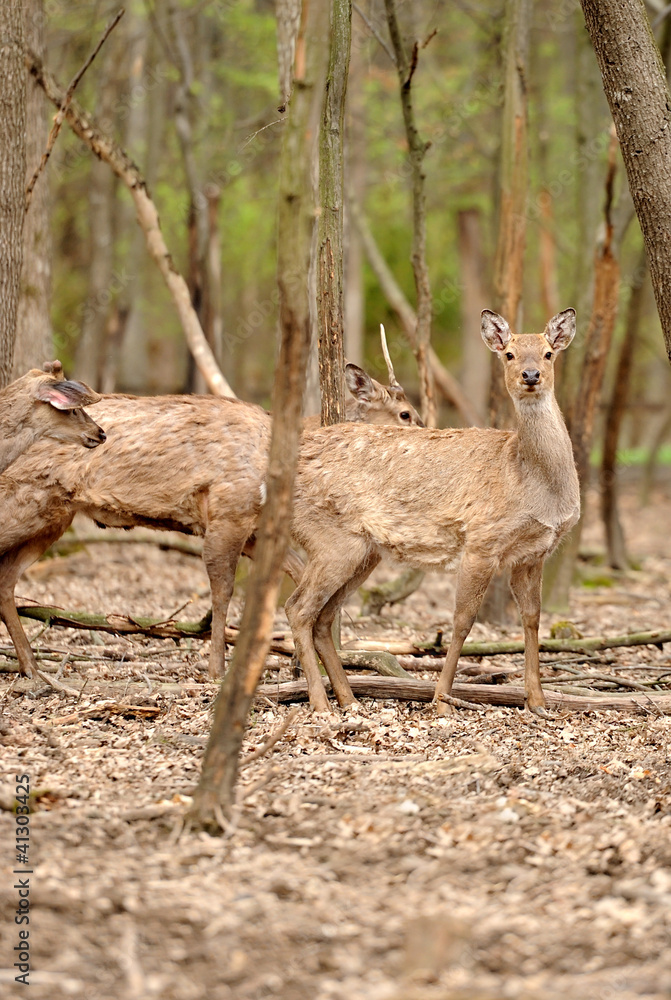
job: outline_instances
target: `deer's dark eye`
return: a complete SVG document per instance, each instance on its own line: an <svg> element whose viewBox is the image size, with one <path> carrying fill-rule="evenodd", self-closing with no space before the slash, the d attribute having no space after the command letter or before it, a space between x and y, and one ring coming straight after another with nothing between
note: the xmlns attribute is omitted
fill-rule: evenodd
<svg viewBox="0 0 671 1000"><path fill-rule="evenodd" d="M547 360L551 360L553 356L552 352L548 352L544 355Z"/></svg>
<svg viewBox="0 0 671 1000"><path fill-rule="evenodd" d="M411 420L411 416L409 412L408 411L404 411L399 414L399 416L402 421L406 421L406 422Z"/></svg>
<svg viewBox="0 0 671 1000"><path fill-rule="evenodd" d="M507 352L506 355L505 355L508 360L513 360L514 358L514 354L511 352Z"/></svg>

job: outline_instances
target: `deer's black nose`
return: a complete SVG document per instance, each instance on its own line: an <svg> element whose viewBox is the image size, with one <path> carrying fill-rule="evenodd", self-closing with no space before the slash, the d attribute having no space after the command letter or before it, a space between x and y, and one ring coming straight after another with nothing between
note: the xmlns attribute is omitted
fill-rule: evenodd
<svg viewBox="0 0 671 1000"><path fill-rule="evenodd" d="M533 369L527 369L522 372L522 377L525 384L530 385L534 385L539 382L540 374L539 370Z"/></svg>

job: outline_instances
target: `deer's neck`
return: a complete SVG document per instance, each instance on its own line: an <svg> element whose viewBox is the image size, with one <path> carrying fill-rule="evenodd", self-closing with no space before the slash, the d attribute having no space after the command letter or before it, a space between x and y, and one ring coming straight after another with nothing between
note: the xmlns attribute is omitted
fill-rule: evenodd
<svg viewBox="0 0 671 1000"><path fill-rule="evenodd" d="M3 471L30 446L34 442L35 436L31 429L26 427L19 429L14 428L4 429L0 426L0 473Z"/></svg>
<svg viewBox="0 0 671 1000"><path fill-rule="evenodd" d="M552 521L571 516L572 510L580 504L579 486L571 442L559 407L553 395L545 395L541 397L515 401L518 423L518 455L520 476L526 497L534 505L538 505Z"/></svg>

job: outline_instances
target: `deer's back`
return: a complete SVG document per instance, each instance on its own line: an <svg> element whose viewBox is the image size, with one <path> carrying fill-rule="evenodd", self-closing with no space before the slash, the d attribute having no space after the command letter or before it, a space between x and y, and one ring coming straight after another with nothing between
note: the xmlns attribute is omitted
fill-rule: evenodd
<svg viewBox="0 0 671 1000"><path fill-rule="evenodd" d="M148 525L200 534L211 519L252 518L261 507L270 430L270 418L260 407L231 400L191 396L138 397L106 395L96 407L96 417L107 433L106 445L88 453L71 446L36 445L28 456L15 463L13 477L15 484L38 479L52 495L65 496L72 511L82 511L99 523L114 526Z"/></svg>
<svg viewBox="0 0 671 1000"><path fill-rule="evenodd" d="M304 436L297 479L294 536L309 551L333 545L333 538L349 532L405 562L424 567L447 567L454 564L466 545L495 554L504 562L514 561L514 550L523 532L529 547L544 552L550 543L547 527L537 524L525 508L514 460L517 444L516 432L479 428L444 430L344 425Z"/></svg>

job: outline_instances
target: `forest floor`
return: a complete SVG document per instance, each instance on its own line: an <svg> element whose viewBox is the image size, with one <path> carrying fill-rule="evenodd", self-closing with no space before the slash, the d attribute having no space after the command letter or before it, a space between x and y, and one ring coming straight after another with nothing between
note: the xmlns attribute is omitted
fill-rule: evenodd
<svg viewBox="0 0 671 1000"><path fill-rule="evenodd" d="M491 707L438 719L428 704L364 700L360 710L330 722L311 716L304 704L280 743L242 770L237 817L223 837L180 832L179 820L197 781L216 688L207 678L207 643L148 639L51 628L36 640L52 669L62 663L62 682L85 689L78 700L8 672L0 673L2 883L0 887L0 995L47 1000L70 997L92 1000L237 1000L276 997L285 1000L620 1000L671 997L671 717L633 703L631 711L555 712L547 722L518 709ZM207 579L199 559L146 544L101 544L36 564L18 585L19 596L63 608L168 618L187 601L193 602L178 617L197 619L208 609ZM591 585L574 586L570 618L584 635L608 634L668 627L671 620L671 494L667 483L642 510L631 486L624 499L627 538L641 568L609 579L590 567ZM358 618L360 600L353 599L343 623L343 638L414 636L425 640L450 627L453 578L431 576L411 599L375 618ZM40 797L30 820L30 991L14 982L14 947L19 944L12 803L16 776L25 773ZM643 681L671 670L668 650L649 646L612 650L595 661L597 670ZM261 746L291 709L262 701L254 712L244 752ZM600 527L592 515L584 540L592 549L602 546ZM477 624L471 638L496 639L503 631ZM495 660L519 671L520 655ZM272 678L277 677L278 657L269 658ZM241 602L236 598L230 619L238 620ZM543 636L555 619L543 615ZM42 629L27 621L32 638Z"/></svg>

